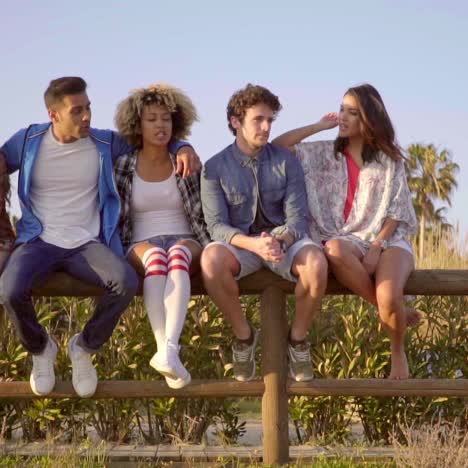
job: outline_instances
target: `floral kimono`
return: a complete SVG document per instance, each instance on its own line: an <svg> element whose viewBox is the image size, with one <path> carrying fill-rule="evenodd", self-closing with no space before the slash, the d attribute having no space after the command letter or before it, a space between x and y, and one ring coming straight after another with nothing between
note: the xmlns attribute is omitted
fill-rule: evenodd
<svg viewBox="0 0 468 468"><path fill-rule="evenodd" d="M407 182L403 160L395 161L383 153L379 154L378 160L366 164L360 169L354 196L348 216L345 220L344 210L348 192L348 173L346 157L339 152L337 159L334 154L333 141L304 142L295 146L297 156L301 162L304 171L309 209L312 217L310 228L312 238L319 239L323 242L336 237L348 238L367 250L380 231L386 218L390 218L400 222L389 241L389 245L402 241L416 232L417 222Z"/></svg>

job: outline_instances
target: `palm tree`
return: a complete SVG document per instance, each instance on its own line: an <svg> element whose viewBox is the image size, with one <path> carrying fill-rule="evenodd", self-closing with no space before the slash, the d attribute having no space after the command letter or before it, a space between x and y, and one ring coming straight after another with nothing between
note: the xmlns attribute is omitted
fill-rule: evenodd
<svg viewBox="0 0 468 468"><path fill-rule="evenodd" d="M407 149L409 156L407 163L409 188L413 194L413 201L416 210L419 214L419 255L421 259L424 254L424 235L427 223L436 222L441 213L440 209L435 209L435 202L445 202L451 207L451 196L454 190L457 186L456 175L459 169L459 165L453 162L450 152L445 149L439 152L433 144L426 145L416 144L412 144Z"/></svg>

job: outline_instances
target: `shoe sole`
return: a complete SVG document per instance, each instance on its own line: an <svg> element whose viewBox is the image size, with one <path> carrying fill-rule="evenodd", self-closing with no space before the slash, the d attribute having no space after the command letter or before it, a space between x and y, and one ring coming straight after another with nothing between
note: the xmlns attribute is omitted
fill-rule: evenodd
<svg viewBox="0 0 468 468"><path fill-rule="evenodd" d="M77 394L80 398L88 398L94 395L96 391L97 387L96 385L96 389L92 392L90 392L85 394L81 394L77 391L75 386L74 385L74 389Z"/></svg>
<svg viewBox="0 0 468 468"><path fill-rule="evenodd" d="M191 378L190 374L189 374L187 379L179 379L181 378L176 379L166 379L166 384L167 384L169 388L176 389L180 389L186 386L191 382ZM171 380L173 380L173 382L168 382Z"/></svg>
<svg viewBox="0 0 468 468"><path fill-rule="evenodd" d="M154 369L165 377L167 377L173 380L178 380L180 377L175 373L173 369L168 366L161 365L156 359L152 358L150 361L150 366L154 368Z"/></svg>
<svg viewBox="0 0 468 468"><path fill-rule="evenodd" d="M297 378L295 374L293 373L291 369L289 369L289 377L295 381L297 382L301 382L310 381L314 379L314 376L303 378Z"/></svg>

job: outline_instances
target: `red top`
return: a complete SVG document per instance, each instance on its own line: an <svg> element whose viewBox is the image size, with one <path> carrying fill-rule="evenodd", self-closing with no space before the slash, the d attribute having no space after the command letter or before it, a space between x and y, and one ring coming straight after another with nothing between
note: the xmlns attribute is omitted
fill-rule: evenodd
<svg viewBox="0 0 468 468"><path fill-rule="evenodd" d="M360 170L359 166L355 162L350 154L346 148L343 153L346 157L347 168L348 172L348 182L347 193L344 210L344 217L345 221L347 220L351 210L357 186Z"/></svg>

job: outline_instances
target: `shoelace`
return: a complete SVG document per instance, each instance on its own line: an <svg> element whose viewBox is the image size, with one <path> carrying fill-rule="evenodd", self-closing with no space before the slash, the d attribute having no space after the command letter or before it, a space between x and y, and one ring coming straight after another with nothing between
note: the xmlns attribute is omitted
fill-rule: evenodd
<svg viewBox="0 0 468 468"><path fill-rule="evenodd" d="M89 374L90 369L92 366L88 360L86 358L82 352L78 352L77 354L77 358L75 360L74 366L77 372L77 373L80 378L84 375Z"/></svg>
<svg viewBox="0 0 468 468"><path fill-rule="evenodd" d="M303 351L298 351L295 349L293 355L297 362L309 362L310 360L310 356L309 349L307 349Z"/></svg>
<svg viewBox="0 0 468 468"><path fill-rule="evenodd" d="M51 360L34 356L33 355L34 370L35 374L39 377L50 373L50 361Z"/></svg>
<svg viewBox="0 0 468 468"><path fill-rule="evenodd" d="M252 346L250 346L243 350L237 350L233 347L233 354L236 362L244 362L248 361L249 358L252 350Z"/></svg>

